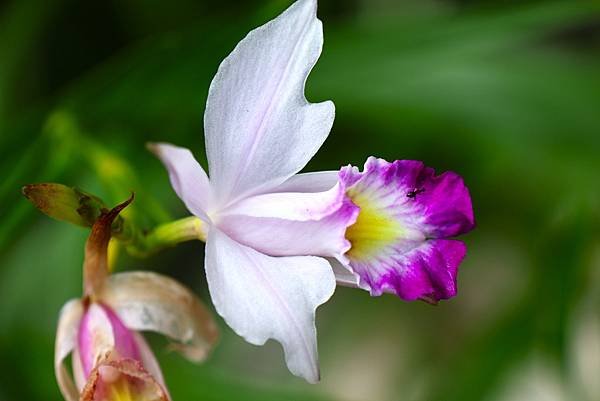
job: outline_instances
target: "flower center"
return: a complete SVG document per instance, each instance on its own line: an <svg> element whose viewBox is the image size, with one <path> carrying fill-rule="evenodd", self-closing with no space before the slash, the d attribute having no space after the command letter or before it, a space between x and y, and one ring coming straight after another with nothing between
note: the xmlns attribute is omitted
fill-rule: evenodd
<svg viewBox="0 0 600 401"><path fill-rule="evenodd" d="M346 230L346 237L352 244L351 248L346 254L352 259L363 260L372 256L380 252L384 248L392 244L399 238L405 235L405 230L398 221L383 207L374 202L368 195L355 191L351 188L347 194L356 205L360 207L360 211L356 222Z"/></svg>
<svg viewBox="0 0 600 401"><path fill-rule="evenodd" d="M135 401L136 399L132 393L130 387L129 383L125 379L121 377L114 383L110 387L110 396L109 401Z"/></svg>

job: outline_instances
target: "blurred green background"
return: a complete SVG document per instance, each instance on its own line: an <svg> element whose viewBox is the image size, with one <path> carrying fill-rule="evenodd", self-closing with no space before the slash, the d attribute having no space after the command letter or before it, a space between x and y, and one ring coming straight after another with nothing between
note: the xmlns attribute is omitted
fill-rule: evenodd
<svg viewBox="0 0 600 401"><path fill-rule="evenodd" d="M324 53L308 81L307 94L312 101L333 99L338 115L330 138L306 170L336 169L347 163L361 166L369 154L392 159L419 159L441 171L452 169L463 176L471 191L479 227L465 238L470 250L459 275L459 296L436 307L421 303L406 303L392 296L372 298L364 291L340 288L318 314L322 383L312 386L290 375L285 367L280 346L272 342L261 348L246 344L221 321L222 340L207 363L196 367L164 349L164 339L150 335L175 400L502 401L537 400L600 401L600 3L595 1L321 0L319 14L325 25ZM143 145L148 141L167 141L191 148L204 164L202 117L209 83L218 65L247 31L276 16L290 1L127 0L95 2L67 0L11 0L0 5L0 401L60 400L52 365L55 324L60 306L80 293L82 255L87 231L43 217L19 194L22 184L53 181L84 188L114 205L135 189L137 198L130 215L145 226L188 214L170 188L165 170ZM184 281L210 303L203 272L203 244L195 241L141 260L122 255L117 268L155 269Z"/></svg>

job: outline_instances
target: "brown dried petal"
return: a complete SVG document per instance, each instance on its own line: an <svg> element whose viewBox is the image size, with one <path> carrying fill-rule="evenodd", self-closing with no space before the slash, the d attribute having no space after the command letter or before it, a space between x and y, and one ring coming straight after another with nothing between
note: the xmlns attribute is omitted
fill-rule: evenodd
<svg viewBox="0 0 600 401"><path fill-rule="evenodd" d="M126 326L134 330L147 330L160 333L180 343L172 345L187 358L196 362L203 361L218 338L218 330L210 312L190 290L171 278L150 272L126 272L109 276L103 288L98 294L100 300L115 310Z"/></svg>
<svg viewBox="0 0 600 401"><path fill-rule="evenodd" d="M80 397L80 401L110 401L124 399L122 400L143 401L169 401L169 398L164 388L157 382L153 376L146 371L140 362L135 360L126 358L114 360L109 355L106 360L98 365L91 373L87 383Z"/></svg>

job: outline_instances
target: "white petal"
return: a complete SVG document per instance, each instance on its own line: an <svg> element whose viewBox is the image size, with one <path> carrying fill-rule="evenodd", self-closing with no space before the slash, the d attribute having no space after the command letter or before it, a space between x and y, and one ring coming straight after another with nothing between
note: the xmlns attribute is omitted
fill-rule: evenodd
<svg viewBox="0 0 600 401"><path fill-rule="evenodd" d="M83 307L80 299L76 299L70 301L64 305L60 313L55 343L55 348L54 365L56 377L60 390L64 398L68 401L77 401L79 398L79 392L73 382L73 380L66 367L64 361L76 346L78 326L83 313Z"/></svg>
<svg viewBox="0 0 600 401"><path fill-rule="evenodd" d="M171 184L175 192L184 203L191 213L201 218L205 221L209 221L206 212L208 210L211 197L211 190L208 178L206 173L188 149L165 143L148 144L148 148L163 162L168 171Z"/></svg>
<svg viewBox="0 0 600 401"><path fill-rule="evenodd" d="M323 40L321 23L316 17L316 0L299 0L278 17L248 34L221 64L210 87L204 119L206 145L210 174L217 202L224 204L239 198L243 195L254 194L280 184L304 167L324 142L332 126L334 117L334 107L331 101L315 104L308 103L304 96L304 84L309 73L320 54Z"/></svg>
<svg viewBox="0 0 600 401"><path fill-rule="evenodd" d="M324 259L313 257L270 257L248 247L239 244L217 229L212 229L209 233L206 249L206 270L209 289L216 309L232 328L249 342L256 345L262 345L269 339L275 339L283 345L287 365L291 372L311 382L317 382L319 378L315 321L315 311L318 306L327 301L334 292L335 282L330 266Z"/></svg>
<svg viewBox="0 0 600 401"><path fill-rule="evenodd" d="M307 193L328 191L338 183L339 179L339 171L320 171L318 172L304 173L295 175L276 187L270 190L270 192L300 192Z"/></svg>
<svg viewBox="0 0 600 401"><path fill-rule="evenodd" d="M134 330L148 330L158 332L182 344L172 345L190 360L197 361L203 360L218 338L217 327L210 313L191 291L171 278L150 272L128 272L110 275L100 294L99 298L116 312L127 327Z"/></svg>
<svg viewBox="0 0 600 401"><path fill-rule="evenodd" d="M345 189L336 184L330 191L307 193L276 193L252 196L235 203L233 207L222 213L216 222L219 229L238 242L271 256L294 256L307 255L340 257L350 249L351 244L345 237L346 229L356 221L359 210L345 195Z"/></svg>

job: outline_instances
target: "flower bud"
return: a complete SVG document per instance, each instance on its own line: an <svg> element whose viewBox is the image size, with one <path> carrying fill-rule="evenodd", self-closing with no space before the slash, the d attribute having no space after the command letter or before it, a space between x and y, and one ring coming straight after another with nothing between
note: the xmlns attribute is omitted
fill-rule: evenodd
<svg viewBox="0 0 600 401"><path fill-rule="evenodd" d="M106 207L100 199L77 189L60 184L52 183L43 183L41 184L33 184L27 185L22 188L22 192L25 197L34 204L34 206L47 215L55 219L68 222L80 226L91 227L101 213Z"/></svg>

